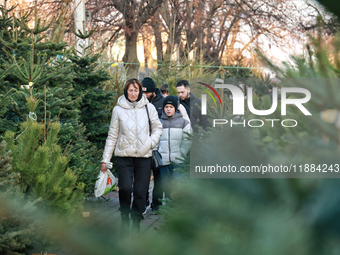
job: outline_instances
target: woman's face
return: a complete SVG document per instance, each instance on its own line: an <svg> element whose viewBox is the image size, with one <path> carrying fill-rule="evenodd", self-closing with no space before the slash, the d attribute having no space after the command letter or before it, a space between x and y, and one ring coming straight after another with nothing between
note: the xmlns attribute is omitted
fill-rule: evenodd
<svg viewBox="0 0 340 255"><path fill-rule="evenodd" d="M133 102L137 101L139 93L139 88L137 84L131 84L128 88L127 90L128 98L131 102Z"/></svg>

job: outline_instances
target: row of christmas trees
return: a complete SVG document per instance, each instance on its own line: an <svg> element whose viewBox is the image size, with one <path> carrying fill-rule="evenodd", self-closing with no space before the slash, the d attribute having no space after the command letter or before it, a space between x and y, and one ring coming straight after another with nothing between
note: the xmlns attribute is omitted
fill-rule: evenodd
<svg viewBox="0 0 340 255"><path fill-rule="evenodd" d="M38 122L47 125L48 121L53 122L58 120L60 124L59 143L64 150L67 146L71 146L70 161L69 166L74 169L81 170L84 177L81 181L85 182L92 181L91 173L96 159L98 159L98 151L102 148L106 138L110 114L109 105L113 99L114 93L103 91L104 82L111 78L106 70L98 66L99 55L91 56L87 54L80 56L64 42L59 42L53 34L49 39L45 34L46 30L55 31L52 24L41 25L40 19L34 20L35 27L30 29L27 25L29 21L28 14L18 19L13 14L13 8L8 10L0 6L1 13L0 20L1 35L0 40L0 73L1 77L0 88L1 95L7 95L8 103L1 106L3 116L0 120L0 135L9 130L16 132L20 131L20 123L26 120L29 111L26 99L30 88L35 98L40 101L35 111Z"/></svg>
<svg viewBox="0 0 340 255"><path fill-rule="evenodd" d="M4 254L22 251L42 233L35 225L37 219L27 220L24 212L18 213L18 207L25 208L27 212L43 210L66 218L68 222L81 210L85 194L92 194L98 173L99 161L106 137L111 114L109 106L113 102L114 92L104 92L103 86L110 78L109 72L98 64L100 55L91 55L87 53L80 55L71 47L59 39L62 32L58 27L62 16L58 16L48 24L38 19L36 9L34 11L34 28L29 27L31 13L27 13L18 19L14 14L14 6L8 9L0 4L0 157L0 202L2 210L0 210L0 253ZM76 34L83 39L89 37L91 33ZM49 30L49 37L45 32Z"/></svg>

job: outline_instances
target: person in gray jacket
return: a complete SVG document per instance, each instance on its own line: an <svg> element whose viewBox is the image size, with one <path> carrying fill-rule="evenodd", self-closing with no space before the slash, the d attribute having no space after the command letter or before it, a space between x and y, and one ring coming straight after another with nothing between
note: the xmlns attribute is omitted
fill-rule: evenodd
<svg viewBox="0 0 340 255"><path fill-rule="evenodd" d="M163 104L163 113L160 120L163 126L163 132L159 143L157 148L162 157L163 162L164 166L160 168L160 171L163 189L164 189L166 197L170 198L170 185L174 175L174 164L180 164L188 152L190 148L189 134L191 133L191 127L189 122L183 118L181 113L177 112L178 106L178 101L177 97L171 95L165 98Z"/></svg>
<svg viewBox="0 0 340 255"><path fill-rule="evenodd" d="M124 89L124 94L118 98L117 106L112 110L112 117L103 155L101 170L105 172L105 164L110 162L113 152L116 157L117 161L119 196L120 210L122 218L122 224L121 235L127 235L129 230L129 216L130 212L135 230L139 233L140 227L140 222L143 218L142 214L144 210L146 201L145 200L146 194L148 190L151 173L151 169L152 151L158 143L162 132L162 125L158 118L158 114L154 106L150 103L142 92L142 85L140 81L136 79L131 79L126 82ZM151 134L149 134L149 122L147 110L149 113L151 124ZM131 196L133 190L133 198L132 211L130 208Z"/></svg>
<svg viewBox="0 0 340 255"><path fill-rule="evenodd" d="M179 104L178 106L178 110L176 111L178 111L182 114L183 118L189 121L190 124L190 119L186 111L186 110L182 104ZM169 96L169 92L168 89L169 91L168 85L169 84L165 83L161 86L161 89L160 87L161 93L162 93L164 98L168 96ZM178 100L180 100L179 98L178 96ZM163 109L162 110L163 112Z"/></svg>

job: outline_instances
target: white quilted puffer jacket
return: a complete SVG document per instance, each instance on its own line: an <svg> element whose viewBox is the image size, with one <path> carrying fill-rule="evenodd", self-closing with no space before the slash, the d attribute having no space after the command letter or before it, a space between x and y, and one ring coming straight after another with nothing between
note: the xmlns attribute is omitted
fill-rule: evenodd
<svg viewBox="0 0 340 255"><path fill-rule="evenodd" d="M112 117L103 155L102 163L108 163L111 159L113 151L115 156L122 157L140 157L147 158L152 156L152 150L158 143L162 134L162 125L158 117L158 114L155 108L147 99L145 95L137 102L129 102L123 95L118 98L117 106L113 108ZM147 105L151 123L151 137L149 133L149 123L145 105Z"/></svg>

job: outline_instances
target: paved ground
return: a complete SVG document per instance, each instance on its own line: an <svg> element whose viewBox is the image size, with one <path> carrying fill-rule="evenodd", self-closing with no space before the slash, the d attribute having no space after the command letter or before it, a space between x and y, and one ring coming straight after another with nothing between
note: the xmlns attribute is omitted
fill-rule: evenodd
<svg viewBox="0 0 340 255"><path fill-rule="evenodd" d="M118 193L119 192L115 191L105 195L105 199L107 199L107 202L104 201L104 199L99 199L102 200L103 205L100 207L102 211L101 213L104 215L113 213L112 217L117 218L115 219L120 220L119 204ZM161 216L160 215L156 215L152 213L151 209L149 209L144 215L144 219L141 223L141 234L145 232L151 233L154 232L156 233L157 229L162 222ZM149 194L152 194L153 182L152 180L150 184ZM90 201L88 202L89 206L92 202ZM149 201L153 201L151 199L151 197Z"/></svg>
<svg viewBox="0 0 340 255"><path fill-rule="evenodd" d="M116 190L105 195L105 199L101 198L96 198L94 197L87 200L84 205L85 209L83 214L85 222L87 218L88 218L91 225L101 225L106 224L107 221L116 222L120 222L120 212L118 211L119 207L118 191ZM161 215L154 215L150 208L144 215L144 219L141 223L141 234L146 233L152 234L156 234L159 227L163 222L163 219L161 219ZM48 254L65 255L72 255L66 251L62 251L56 248L48 249ZM152 194L153 185L153 181L151 181L150 184L149 194ZM40 250L35 250L30 253L33 254L40 254Z"/></svg>

